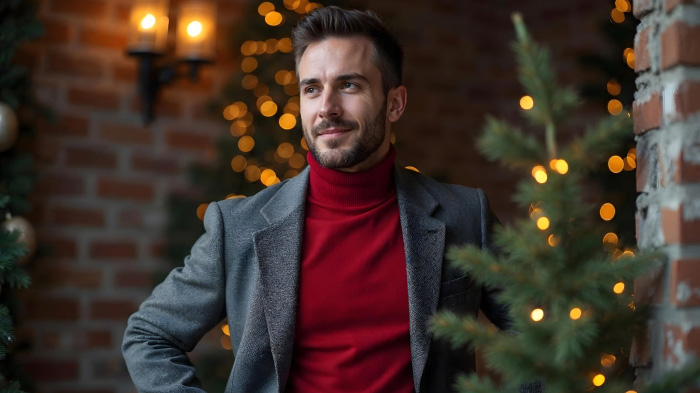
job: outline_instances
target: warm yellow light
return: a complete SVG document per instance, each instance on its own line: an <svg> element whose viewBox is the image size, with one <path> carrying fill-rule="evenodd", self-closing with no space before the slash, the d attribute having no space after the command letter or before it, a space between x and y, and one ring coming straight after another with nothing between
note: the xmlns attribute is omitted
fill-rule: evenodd
<svg viewBox="0 0 700 393"><path fill-rule="evenodd" d="M144 17L141 22L141 28L145 30L151 29L155 26L156 20L155 16L149 13L145 16Z"/></svg>
<svg viewBox="0 0 700 393"><path fill-rule="evenodd" d="M245 134L248 128L243 120L237 120L231 124L230 131L231 135L235 137L239 137Z"/></svg>
<svg viewBox="0 0 700 393"><path fill-rule="evenodd" d="M245 157L241 155L236 155L231 161L231 165L232 169L236 172L242 172L247 166L247 161Z"/></svg>
<svg viewBox="0 0 700 393"><path fill-rule="evenodd" d="M615 3L616 8L622 12L627 12L631 11L631 6L628 0L616 0Z"/></svg>
<svg viewBox="0 0 700 393"><path fill-rule="evenodd" d="M275 9L275 5L269 2L262 2L258 7L258 12L261 16L265 16L270 12L274 11Z"/></svg>
<svg viewBox="0 0 700 393"><path fill-rule="evenodd" d="M627 156L632 158L636 160L636 148L632 147L634 148L629 149Z"/></svg>
<svg viewBox="0 0 700 393"><path fill-rule="evenodd" d="M253 71L257 68L258 64L258 61L253 57L245 57L241 62L241 70L244 72L249 73Z"/></svg>
<svg viewBox="0 0 700 393"><path fill-rule="evenodd" d="M300 144L303 149L307 151L309 150L306 140L302 137L300 141Z"/></svg>
<svg viewBox="0 0 700 393"><path fill-rule="evenodd" d="M633 251L629 250L625 250L621 255L621 257L634 257L635 255Z"/></svg>
<svg viewBox="0 0 700 393"><path fill-rule="evenodd" d="M223 326L222 324L222 331L226 336L230 336L230 329L228 324L224 324Z"/></svg>
<svg viewBox="0 0 700 393"><path fill-rule="evenodd" d="M275 73L275 80L277 84L281 85L285 85L291 82L292 80L292 72L285 70L280 70Z"/></svg>
<svg viewBox="0 0 700 393"><path fill-rule="evenodd" d="M420 172L416 167L412 166L407 166L404 168L415 172L420 173Z"/></svg>
<svg viewBox="0 0 700 393"><path fill-rule="evenodd" d="M613 288L613 292L617 294L621 294L624 292L625 288L625 284L623 282L619 282L615 284Z"/></svg>
<svg viewBox="0 0 700 393"><path fill-rule="evenodd" d="M533 321L537 322L541 321L544 317L544 312L541 308L537 308L533 310L532 311L530 316Z"/></svg>
<svg viewBox="0 0 700 393"><path fill-rule="evenodd" d="M617 245L618 241L619 241L618 237L615 233L609 232L604 235L603 240L603 244L606 245Z"/></svg>
<svg viewBox="0 0 700 393"><path fill-rule="evenodd" d="M292 114L286 113L279 117L279 123L280 127L286 130L290 130L296 126L296 119Z"/></svg>
<svg viewBox="0 0 700 393"><path fill-rule="evenodd" d="M569 167L568 163L564 160L562 159L558 159L560 160L556 160L555 167L554 169L559 173L563 175L567 173L569 169Z"/></svg>
<svg viewBox="0 0 700 393"><path fill-rule="evenodd" d="M550 222L548 218L546 217L541 217L537 219L536 224L539 229L544 231L545 230L549 228L550 224Z"/></svg>
<svg viewBox="0 0 700 393"><path fill-rule="evenodd" d="M251 165L246 168L245 171L244 175L246 179L250 182L254 182L258 180L260 177L261 171L257 166Z"/></svg>
<svg viewBox="0 0 700 393"><path fill-rule="evenodd" d="M261 104L260 109L261 113L266 117L270 117L275 115L278 109L276 103L270 100L265 102Z"/></svg>
<svg viewBox="0 0 700 393"><path fill-rule="evenodd" d="M546 182L548 178L547 173L544 167L540 165L534 166L531 172L532 175L538 183L542 184Z"/></svg>
<svg viewBox="0 0 700 393"><path fill-rule="evenodd" d="M623 109L623 105L622 104L619 100L615 99L611 99L608 103L607 106L608 112L612 115L617 115L621 113Z"/></svg>
<svg viewBox="0 0 700 393"><path fill-rule="evenodd" d="M284 109L284 113L287 113L296 116L299 114L299 108L300 110L298 103L293 102L289 102L285 105Z"/></svg>
<svg viewBox="0 0 700 393"><path fill-rule="evenodd" d="M224 108L223 115L226 120L232 120L238 117L240 111L239 107L233 104L229 105Z"/></svg>
<svg viewBox="0 0 700 393"><path fill-rule="evenodd" d="M196 37L200 35L202 31L202 24L198 21L193 21L188 24L187 28L187 32L190 37Z"/></svg>
<svg viewBox="0 0 700 393"><path fill-rule="evenodd" d="M299 174L299 172L295 170L291 169L286 172L285 173L284 178L287 179L294 177Z"/></svg>
<svg viewBox="0 0 700 393"><path fill-rule="evenodd" d="M196 211L197 217L201 220L203 220L207 208L209 204L207 203L203 203L198 206Z"/></svg>
<svg viewBox="0 0 700 393"><path fill-rule="evenodd" d="M533 108L534 106L534 101L532 97L527 95L521 98L519 104L520 102L520 107L525 110L529 110Z"/></svg>
<svg viewBox="0 0 700 393"><path fill-rule="evenodd" d="M626 58L626 62L629 67L633 69L635 68L635 55L634 51L633 51L629 53Z"/></svg>
<svg viewBox="0 0 700 393"><path fill-rule="evenodd" d="M274 180L275 177L276 179L276 173L271 169L267 169L263 170L260 176L260 178L261 182L267 186L271 185Z"/></svg>
<svg viewBox="0 0 700 393"><path fill-rule="evenodd" d="M255 143L254 139L250 136L246 135L240 138L238 142L238 146L240 151L244 152L248 152L252 150L255 144Z"/></svg>
<svg viewBox="0 0 700 393"><path fill-rule="evenodd" d="M306 162L304 156L298 153L294 153L290 158L288 163L290 167L297 169L299 169L303 167Z"/></svg>
<svg viewBox="0 0 700 393"><path fill-rule="evenodd" d="M265 15L265 21L268 25L272 26L276 26L280 25L283 21L283 17L280 13L275 11L271 11Z"/></svg>
<svg viewBox="0 0 700 393"><path fill-rule="evenodd" d="M615 173L619 173L623 170L624 166L624 162L620 156L614 155L609 158L608 162L608 166L611 172Z"/></svg>
<svg viewBox="0 0 700 393"><path fill-rule="evenodd" d="M621 86L615 79L611 79L607 84L607 89L608 93L614 96L616 96L620 94L621 90Z"/></svg>
<svg viewBox="0 0 700 393"><path fill-rule="evenodd" d="M573 320L579 320L582 315L582 311L580 308L576 307L574 308L572 308L570 312L570 318Z"/></svg>
<svg viewBox="0 0 700 393"><path fill-rule="evenodd" d="M317 8L323 7L322 6L322 5L318 3L310 3L306 5L305 10L308 13Z"/></svg>
<svg viewBox="0 0 700 393"><path fill-rule="evenodd" d="M637 391L633 390L629 390L624 393L637 393Z"/></svg>
<svg viewBox="0 0 700 393"><path fill-rule="evenodd" d="M221 336L220 343L223 349L230 350L232 349L232 345L229 337L225 335L223 336Z"/></svg>
<svg viewBox="0 0 700 393"><path fill-rule="evenodd" d="M600 211L600 216L603 220L608 221L610 221L615 215L615 206L610 203L606 203L601 206Z"/></svg>
<svg viewBox="0 0 700 393"><path fill-rule="evenodd" d="M548 237L547 241L549 246L554 247L559 244L559 240L554 234L550 234Z"/></svg>
<svg viewBox="0 0 700 393"><path fill-rule="evenodd" d="M282 52L284 53L288 53L292 51L293 47L290 38L283 38L278 41L278 49Z"/></svg>
<svg viewBox="0 0 700 393"><path fill-rule="evenodd" d="M241 50L240 48L241 53L245 56L251 56L255 54L257 50L257 43L254 41L245 41L241 46Z"/></svg>
<svg viewBox="0 0 700 393"><path fill-rule="evenodd" d="M626 171L630 171L635 169L636 167L636 162L634 158L629 156L627 156L625 157L624 162L624 168Z"/></svg>
<svg viewBox="0 0 700 393"><path fill-rule="evenodd" d="M616 8L612 10L610 15L612 20L617 23L621 23L625 21L625 16L623 12Z"/></svg>
<svg viewBox="0 0 700 393"><path fill-rule="evenodd" d="M601 356L601 365L605 367L610 367L614 365L616 361L616 357L613 355L609 354L605 354Z"/></svg>
<svg viewBox="0 0 700 393"><path fill-rule="evenodd" d="M226 195L225 199L230 199L245 198L245 196L244 195L240 195L233 193Z"/></svg>
<svg viewBox="0 0 700 393"><path fill-rule="evenodd" d="M277 51L278 40L274 39L275 38L271 38L267 40L266 39L265 43L267 47L266 53L271 54Z"/></svg>
<svg viewBox="0 0 700 393"><path fill-rule="evenodd" d="M634 49L630 47L627 48L625 48L623 52L623 59L627 60L626 59L628 55L634 52Z"/></svg>
<svg viewBox="0 0 700 393"><path fill-rule="evenodd" d="M247 90L251 90L255 88L257 86L258 82L258 78L254 75L252 75L248 74L242 78L242 82L241 84L243 88Z"/></svg>
<svg viewBox="0 0 700 393"><path fill-rule="evenodd" d="M294 148L293 145L287 142L284 142L279 145L277 149L277 154L281 157L287 159L291 157L294 152Z"/></svg>
<svg viewBox="0 0 700 393"><path fill-rule="evenodd" d="M594 376L592 380L593 384L598 387L603 385L604 384L606 379L604 375L602 374L598 374Z"/></svg>

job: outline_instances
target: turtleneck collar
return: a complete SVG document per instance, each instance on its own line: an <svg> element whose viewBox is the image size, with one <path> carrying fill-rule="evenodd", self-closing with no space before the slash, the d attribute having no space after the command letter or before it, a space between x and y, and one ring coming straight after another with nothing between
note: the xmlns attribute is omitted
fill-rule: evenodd
<svg viewBox="0 0 700 393"><path fill-rule="evenodd" d="M327 168L320 165L309 151L307 155L307 159L310 169L310 176L308 193L307 197L315 200L322 204L329 206L350 207L357 207L371 205L383 201L395 193L395 187L392 177L393 173L392 169L395 161L396 153L394 146L390 145L389 151L382 161L370 169L359 172L345 172Z"/></svg>

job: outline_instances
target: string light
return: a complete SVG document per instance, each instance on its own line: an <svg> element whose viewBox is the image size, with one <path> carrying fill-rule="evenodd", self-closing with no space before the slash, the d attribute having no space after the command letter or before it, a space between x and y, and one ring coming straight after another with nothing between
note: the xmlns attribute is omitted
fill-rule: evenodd
<svg viewBox="0 0 700 393"><path fill-rule="evenodd" d="M547 182L548 176L546 171L544 167L540 165L536 165L538 166L533 167L531 173L533 177L538 183L543 184Z"/></svg>
<svg viewBox="0 0 700 393"><path fill-rule="evenodd" d="M236 172L242 172L247 166L247 161L245 157L241 155L236 155L231 161L231 165L232 169Z"/></svg>
<svg viewBox="0 0 700 393"><path fill-rule="evenodd" d="M625 288L625 284L623 282L619 282L615 284L613 288L613 292L616 294L621 294L624 292Z"/></svg>
<svg viewBox="0 0 700 393"><path fill-rule="evenodd" d="M260 110L264 117L270 117L275 115L278 109L276 103L270 100L265 102L260 106Z"/></svg>
<svg viewBox="0 0 700 393"><path fill-rule="evenodd" d="M289 162L290 167L297 169L299 169L304 166L306 162L305 157L298 153L294 153L290 158L288 164Z"/></svg>
<svg viewBox="0 0 700 393"><path fill-rule="evenodd" d="M541 321L544 317L544 311L540 308L537 308L533 309L530 315L531 319L536 322L537 322Z"/></svg>
<svg viewBox="0 0 700 393"><path fill-rule="evenodd" d="M624 166L624 162L620 156L614 155L609 158L608 163L608 167L612 173L619 173L623 170Z"/></svg>
<svg viewBox="0 0 700 393"><path fill-rule="evenodd" d="M559 244L559 240L554 234L550 234L548 237L547 241L549 246L554 247Z"/></svg>
<svg viewBox="0 0 700 393"><path fill-rule="evenodd" d="M593 377L592 381L595 386L598 387L602 386L604 384L606 379L604 375L599 373Z"/></svg>
<svg viewBox="0 0 700 393"><path fill-rule="evenodd" d="M612 80L608 81L606 87L609 94L615 96L619 95L621 91L621 85L614 79L610 79Z"/></svg>
<svg viewBox="0 0 700 393"><path fill-rule="evenodd" d="M556 160L554 169L559 173L563 175L567 173L569 169L569 165L566 161L562 159L557 159L559 160Z"/></svg>
<svg viewBox="0 0 700 393"><path fill-rule="evenodd" d="M261 173L260 178L261 181L264 185L269 186L275 184L279 181L274 170L270 169L266 169Z"/></svg>
<svg viewBox="0 0 700 393"><path fill-rule="evenodd" d="M615 3L615 8L622 12L627 12L631 11L631 6L628 0L616 0Z"/></svg>
<svg viewBox="0 0 700 393"><path fill-rule="evenodd" d="M602 241L604 245L612 246L616 246L617 245L619 240L617 235L612 232L610 232L605 234Z"/></svg>
<svg viewBox="0 0 700 393"><path fill-rule="evenodd" d="M420 173L420 172L416 167L412 166L407 166L404 168L415 172Z"/></svg>
<svg viewBox="0 0 700 393"><path fill-rule="evenodd" d="M609 354L603 354L601 357L601 365L605 367L610 367L614 365L616 360L616 356Z"/></svg>
<svg viewBox="0 0 700 393"><path fill-rule="evenodd" d="M633 251L629 250L625 250L621 255L621 257L634 257L635 255Z"/></svg>
<svg viewBox="0 0 700 393"><path fill-rule="evenodd" d="M616 8L614 8L611 12L610 16L613 21L619 24L619 23L623 23L625 19L625 16L623 12Z"/></svg>
<svg viewBox="0 0 700 393"><path fill-rule="evenodd" d="M279 145L277 149L277 154L281 157L287 159L291 157L294 152L294 148L293 145L287 142L284 142Z"/></svg>
<svg viewBox="0 0 700 393"><path fill-rule="evenodd" d="M209 204L207 203L203 203L199 205L196 210L197 217L201 220L203 220L207 208Z"/></svg>
<svg viewBox="0 0 700 393"><path fill-rule="evenodd" d="M279 123L280 127L286 130L290 130L296 126L296 119L292 114L286 113L279 117Z"/></svg>
<svg viewBox="0 0 700 393"><path fill-rule="evenodd" d="M280 13L275 11L271 11L265 15L265 21L268 25L272 26L276 26L280 25L283 21L284 17Z"/></svg>
<svg viewBox="0 0 700 393"><path fill-rule="evenodd" d="M302 137L300 143L301 147L305 150L308 151L309 149L307 144L305 138Z"/></svg>
<svg viewBox="0 0 700 393"><path fill-rule="evenodd" d="M260 55L261 55L267 51L267 47L264 41L256 41L255 53L253 54Z"/></svg>
<svg viewBox="0 0 700 393"><path fill-rule="evenodd" d="M246 179L247 180L252 183L256 181L260 178L261 172L260 168L254 165L249 165L245 170L244 175Z"/></svg>
<svg viewBox="0 0 700 393"><path fill-rule="evenodd" d="M525 95L520 99L519 103L521 108L525 110L529 110L533 108L534 106L534 101L532 97L527 95Z"/></svg>
<svg viewBox="0 0 700 393"><path fill-rule="evenodd" d="M262 2L258 7L258 11L259 15L264 16L265 16L270 12L274 11L275 9L275 5L269 2Z"/></svg>
<svg viewBox="0 0 700 393"><path fill-rule="evenodd" d="M244 121L240 120L237 120L231 124L230 131L231 135L235 137L239 137L245 134L247 130L247 126L246 126Z"/></svg>
<svg viewBox="0 0 700 393"><path fill-rule="evenodd" d="M273 38L271 38L267 40L266 39L265 43L267 47L266 49L266 53L268 54L272 54L277 51L278 47L278 40Z"/></svg>
<svg viewBox="0 0 700 393"><path fill-rule="evenodd" d="M548 218L546 217L541 217L537 219L536 224L539 229L544 231L545 230L549 228L550 224L550 222Z"/></svg>
<svg viewBox="0 0 700 393"><path fill-rule="evenodd" d="M249 57L244 57L242 61L241 62L241 70L244 72L249 73L253 71L257 68L258 64L258 61L253 57L247 56Z"/></svg>
<svg viewBox="0 0 700 393"><path fill-rule="evenodd" d="M230 329L228 324L227 323L223 325L222 324L221 330L222 328L222 332L227 336L230 336Z"/></svg>
<svg viewBox="0 0 700 393"><path fill-rule="evenodd" d="M600 216L603 220L608 221L610 221L615 215L615 206L610 203L605 203L601 206L600 211Z"/></svg>
<svg viewBox="0 0 700 393"><path fill-rule="evenodd" d="M284 53L288 53L292 51L293 47L290 38L283 38L278 41L278 49L282 52Z"/></svg>
<svg viewBox="0 0 700 393"><path fill-rule="evenodd" d="M245 56L251 56L255 54L257 50L257 43L254 41L246 41L241 45L240 52Z"/></svg>
<svg viewBox="0 0 700 393"><path fill-rule="evenodd" d="M617 99L610 99L607 105L608 112L612 115L616 115L620 114L623 110L623 106L621 102Z"/></svg>
<svg viewBox="0 0 700 393"><path fill-rule="evenodd" d="M241 152L250 152L253 148L255 144L255 143L254 139L250 136L246 135L240 138L238 142L238 147Z"/></svg>
<svg viewBox="0 0 700 393"><path fill-rule="evenodd" d="M573 320L579 320L582 315L582 311L580 308L576 307L574 308L572 308L570 312L570 318Z"/></svg>

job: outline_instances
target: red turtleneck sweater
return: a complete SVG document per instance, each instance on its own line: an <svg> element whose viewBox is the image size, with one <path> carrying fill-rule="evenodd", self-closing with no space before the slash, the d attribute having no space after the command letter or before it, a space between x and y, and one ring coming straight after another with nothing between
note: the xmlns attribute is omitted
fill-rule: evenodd
<svg viewBox="0 0 700 393"><path fill-rule="evenodd" d="M395 188L392 175L395 152L393 145L386 158L370 170L356 173L348 173L321 167L309 153L310 177L306 206L302 251L298 306L292 364L286 392L307 393L409 393L414 391L409 338L409 315L405 255Z"/></svg>

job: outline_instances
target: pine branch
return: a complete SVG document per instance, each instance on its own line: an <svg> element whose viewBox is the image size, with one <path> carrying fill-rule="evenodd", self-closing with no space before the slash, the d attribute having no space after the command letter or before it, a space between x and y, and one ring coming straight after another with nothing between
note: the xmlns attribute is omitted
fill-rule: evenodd
<svg viewBox="0 0 700 393"><path fill-rule="evenodd" d="M581 163L586 167L591 169L598 167L608 159L610 153L619 149L622 144L632 133L632 118L625 115L619 115L615 116L610 116L605 118L592 127L588 128L582 137L576 139L567 150L566 154L572 157L574 161Z"/></svg>
<svg viewBox="0 0 700 393"><path fill-rule="evenodd" d="M510 125L506 122L495 118L491 116L487 116L483 134L477 141L477 146L484 156L493 161L501 160L503 164L515 168L519 167L529 169L538 163L546 161L546 156L543 155L540 145L535 138L529 135L525 135L521 130Z"/></svg>
<svg viewBox="0 0 700 393"><path fill-rule="evenodd" d="M467 345L470 347L479 347L493 343L498 334L506 334L500 333L490 325L485 325L478 322L474 317L468 316L461 317L449 311L444 311L436 314L431 321L431 328L437 338L445 338L449 340L454 349Z"/></svg>

